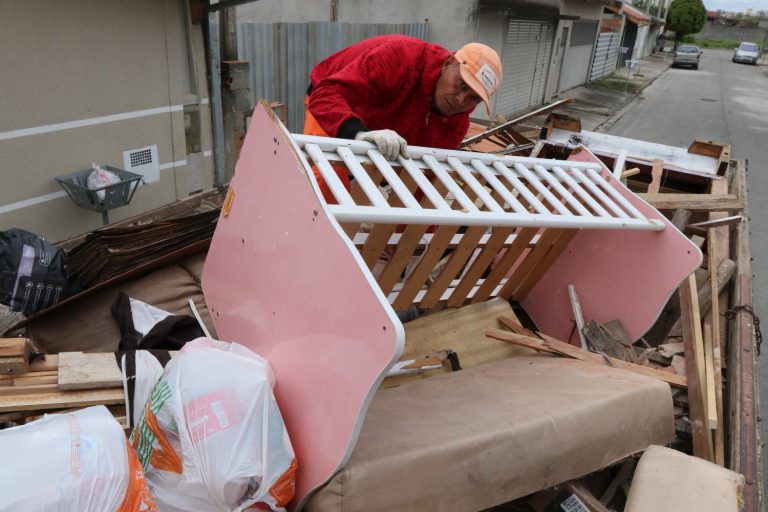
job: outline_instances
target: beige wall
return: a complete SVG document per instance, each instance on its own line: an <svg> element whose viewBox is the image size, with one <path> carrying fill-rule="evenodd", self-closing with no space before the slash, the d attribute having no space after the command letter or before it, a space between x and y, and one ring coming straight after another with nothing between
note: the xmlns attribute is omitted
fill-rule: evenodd
<svg viewBox="0 0 768 512"><path fill-rule="evenodd" d="M157 143L160 168L160 181L139 188L130 205L109 212L112 222L187 196L185 167L186 149L182 103L208 99L201 30L192 30L200 96L190 97L183 86L187 63L182 57L186 41L180 0L138 0L127 2L88 0L3 0L0 4L0 114L0 229L22 227L54 241L100 227L100 214L77 207L68 197L54 198L62 190L53 177L88 168L93 161L123 168L123 151ZM203 148L210 151L210 128L208 104L201 105ZM159 114L139 115L148 109L160 109ZM75 127L61 126L73 122Z"/></svg>
<svg viewBox="0 0 768 512"><path fill-rule="evenodd" d="M402 0L338 0L338 21L354 23L423 23L425 19L429 20L429 41L453 51L476 38L476 22L475 11L478 1L456 0L424 1ZM310 2L294 0L262 0L237 7L238 21L262 22L295 22L330 21L331 4L330 0L318 0Z"/></svg>

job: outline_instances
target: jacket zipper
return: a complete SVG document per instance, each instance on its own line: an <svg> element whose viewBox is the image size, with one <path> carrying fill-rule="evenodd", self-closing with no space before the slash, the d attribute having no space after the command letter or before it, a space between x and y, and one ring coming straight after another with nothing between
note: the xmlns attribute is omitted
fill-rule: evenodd
<svg viewBox="0 0 768 512"><path fill-rule="evenodd" d="M429 119L431 112L432 111L428 110L425 117L425 126L428 126Z"/></svg>

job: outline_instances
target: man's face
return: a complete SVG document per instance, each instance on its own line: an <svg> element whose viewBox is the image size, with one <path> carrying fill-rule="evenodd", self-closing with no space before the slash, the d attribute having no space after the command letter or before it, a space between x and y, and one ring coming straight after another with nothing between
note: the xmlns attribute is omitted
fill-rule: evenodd
<svg viewBox="0 0 768 512"><path fill-rule="evenodd" d="M436 84L433 101L435 109L442 115L454 115L473 110L482 100L471 87L466 84L462 78L459 69L460 65L452 55L443 63L443 68Z"/></svg>

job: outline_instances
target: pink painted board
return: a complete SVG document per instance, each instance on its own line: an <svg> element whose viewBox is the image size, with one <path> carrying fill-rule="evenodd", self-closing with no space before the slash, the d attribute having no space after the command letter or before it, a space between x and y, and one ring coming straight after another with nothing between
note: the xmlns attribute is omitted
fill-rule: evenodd
<svg viewBox="0 0 768 512"><path fill-rule="evenodd" d="M651 328L669 299L683 280L702 263L702 252L661 214L630 191L605 168L602 173L609 183L647 218L661 220L667 225L663 231L605 230L581 230L573 239L563 253L522 302L523 307L543 332L561 340L568 340L573 331L573 314L567 288L570 283L575 286L585 321L594 320L600 323L616 319L621 321L632 340L636 340ZM568 160L600 162L591 152L582 147L582 151ZM577 335L570 341L576 343Z"/></svg>
<svg viewBox="0 0 768 512"><path fill-rule="evenodd" d="M310 172L287 133L270 110L259 104L253 115L231 185L235 195L230 212L219 219L202 275L202 288L220 339L240 343L268 359L276 375L275 394L298 460L296 495L289 508L300 509L310 492L323 484L346 463L353 449L368 405L386 372L401 356L404 340L403 328L357 251L320 202L316 184L306 177Z"/></svg>

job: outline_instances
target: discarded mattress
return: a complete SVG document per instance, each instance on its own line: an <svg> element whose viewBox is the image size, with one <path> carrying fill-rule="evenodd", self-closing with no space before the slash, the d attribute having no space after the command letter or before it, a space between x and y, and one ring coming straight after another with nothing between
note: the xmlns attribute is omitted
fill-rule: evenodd
<svg viewBox="0 0 768 512"><path fill-rule="evenodd" d="M312 512L422 511L426 510L459 511L485 509L594 471L644 449L647 443L668 444L674 437L672 402L669 386L657 380L624 371L548 356L530 356L507 359L378 391L370 407L355 449L347 465L310 499L305 510Z"/></svg>

